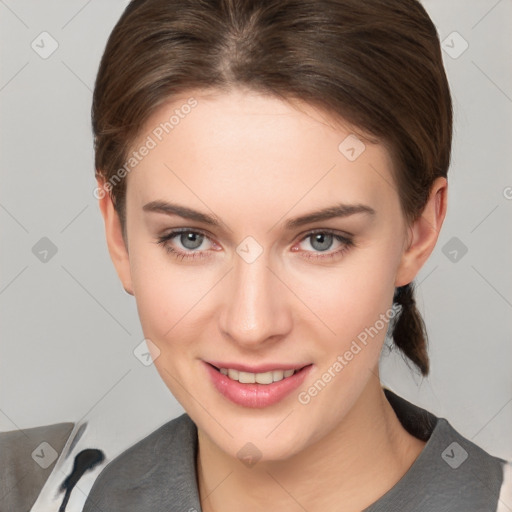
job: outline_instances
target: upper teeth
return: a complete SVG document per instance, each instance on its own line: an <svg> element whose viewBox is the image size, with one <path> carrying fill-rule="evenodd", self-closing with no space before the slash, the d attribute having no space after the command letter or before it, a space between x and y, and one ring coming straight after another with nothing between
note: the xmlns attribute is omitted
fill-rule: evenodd
<svg viewBox="0 0 512 512"><path fill-rule="evenodd" d="M249 383L270 384L281 380L294 374L296 370L292 369L288 370L277 370L260 373L255 373L240 371L233 369L220 368L220 372L233 380L237 380L241 383Z"/></svg>

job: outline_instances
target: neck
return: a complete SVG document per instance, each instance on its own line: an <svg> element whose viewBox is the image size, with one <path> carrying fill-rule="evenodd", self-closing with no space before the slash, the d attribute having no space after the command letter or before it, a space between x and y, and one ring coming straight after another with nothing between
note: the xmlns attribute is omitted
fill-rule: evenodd
<svg viewBox="0 0 512 512"><path fill-rule="evenodd" d="M319 441L286 460L258 462L255 466L248 468L218 448L202 431L198 430L199 447L197 461L199 491L203 512L237 512L241 509L251 512L272 509L320 511L338 510L359 512L377 500L397 483L418 457L426 443L409 434L402 426L384 394L380 381L376 379L369 383L348 415L336 428Z"/></svg>

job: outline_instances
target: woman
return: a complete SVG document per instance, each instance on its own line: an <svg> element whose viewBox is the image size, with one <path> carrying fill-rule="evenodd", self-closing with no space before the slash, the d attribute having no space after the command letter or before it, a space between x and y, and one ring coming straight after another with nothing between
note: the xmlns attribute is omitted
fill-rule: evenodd
<svg viewBox="0 0 512 512"><path fill-rule="evenodd" d="M380 385L378 362L387 335L425 377L429 372L426 329L415 304L413 281L434 248L445 217L452 130L452 106L435 27L417 0L340 0L206 1L132 0L112 32L99 68L92 109L99 200L110 254L124 289L135 297L143 330L158 373L186 411L108 463L96 480L82 510L201 510L205 512L249 510L438 511L505 510L510 503L510 463L486 452L454 430L448 421L412 404ZM101 456L94 452L84 465L101 462Z"/></svg>

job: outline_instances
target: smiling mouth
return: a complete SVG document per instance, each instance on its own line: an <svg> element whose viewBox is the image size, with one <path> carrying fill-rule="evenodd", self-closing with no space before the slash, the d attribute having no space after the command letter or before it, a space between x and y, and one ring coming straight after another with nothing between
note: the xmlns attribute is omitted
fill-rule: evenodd
<svg viewBox="0 0 512 512"><path fill-rule="evenodd" d="M283 370L272 370L259 373L255 373L226 368L219 368L209 363L215 370L233 380L243 384L271 384L288 378L310 365L295 369Z"/></svg>

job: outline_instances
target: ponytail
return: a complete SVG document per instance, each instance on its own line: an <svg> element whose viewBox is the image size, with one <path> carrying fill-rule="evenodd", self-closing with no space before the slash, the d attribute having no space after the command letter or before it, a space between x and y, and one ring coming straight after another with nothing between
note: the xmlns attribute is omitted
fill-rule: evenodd
<svg viewBox="0 0 512 512"><path fill-rule="evenodd" d="M417 308L414 293L414 286L412 282L408 284L395 289L394 303L399 304L402 308L397 320L395 321L392 332L394 343L401 351L405 355L418 367L423 376L427 376L429 372L429 359L427 349L428 339L425 324L420 313Z"/></svg>

